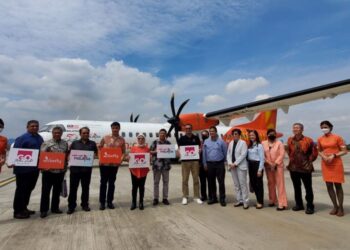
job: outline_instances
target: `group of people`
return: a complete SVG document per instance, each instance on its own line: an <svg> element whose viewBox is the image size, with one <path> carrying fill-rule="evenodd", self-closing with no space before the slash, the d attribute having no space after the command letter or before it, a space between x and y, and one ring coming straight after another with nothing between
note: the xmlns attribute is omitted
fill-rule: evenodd
<svg viewBox="0 0 350 250"><path fill-rule="evenodd" d="M328 121L323 121L320 125L323 135L314 143L312 139L303 135L303 126L300 122L293 124L292 130L294 135L288 139L287 146L278 140L276 131L272 128L267 131L267 140L260 142L258 131L252 130L248 131L249 142L241 139L242 131L237 128L232 130L233 140L228 144L219 137L215 126L201 132L202 141L193 133L191 124L185 124L185 133L177 142L179 147L193 145L198 146L200 158L181 160L182 176L182 204L186 205L189 201L189 177L192 173L194 202L201 204L205 201L210 205L220 202L220 206L226 206L225 175L226 171L230 172L232 177L236 196L234 207L249 208L249 192L255 193L256 199L256 209L264 208L264 191L263 176L265 171L268 183L269 207L277 206L277 211L283 211L288 207L285 187L284 168L284 157L286 152L290 158L287 168L289 170L294 189L295 206L291 210L296 211L305 210L305 214L313 214L314 210L312 182L313 162L319 155L322 159L322 172L333 207L329 214L340 216L344 216L342 183L344 182L344 169L341 157L347 153L345 142L340 136L332 133L333 125ZM38 133L39 127L39 121L32 120L27 122L27 132L16 139L13 148L37 149L41 151L63 153L67 156L66 161L71 150L80 150L93 151L97 158L99 149L106 148L120 148L122 153L122 159L128 161L130 157L127 153L124 138L119 135L120 125L117 121L111 124L111 134L104 136L99 145L90 139L90 131L88 127L79 128L80 139L73 142L70 146L62 137L63 132L61 127L57 126L52 129L52 139L44 142L42 138ZM137 136L137 141L130 149L130 153L150 153L154 184L153 205L157 206L160 201L159 186L161 178L163 183L162 201L163 205L171 205L168 199L169 179L169 174L171 167L171 159L157 157L157 145L166 144L171 144L167 139L167 133L166 129L160 129L158 138L149 146L145 143L145 137L142 133ZM34 189L39 175L39 169L35 167L26 167L12 165L16 179L16 187L13 204L14 218L21 219L28 218L36 212L28 209L31 193ZM51 205L51 213L63 213L59 206L62 184L67 168L66 163L63 169L42 170L42 187L40 207L40 218L47 218L50 207L50 194L52 188ZM84 211L90 211L89 202L89 190L92 171L91 167L70 166L70 177L67 215L75 212L77 205L77 191L80 183L82 189L81 200L81 206ZM100 163L100 191L99 196L100 210L116 208L113 204L116 178L120 164L111 163L105 164ZM145 184L149 168L130 168L132 187L132 200L130 209L144 209ZM0 136L0 170L6 159L7 138ZM303 182L306 194L306 209L304 208L301 185ZM0 133L4 127L4 123L0 118ZM216 181L219 187L219 199L218 199ZM137 205L137 196L139 192L139 201Z"/></svg>

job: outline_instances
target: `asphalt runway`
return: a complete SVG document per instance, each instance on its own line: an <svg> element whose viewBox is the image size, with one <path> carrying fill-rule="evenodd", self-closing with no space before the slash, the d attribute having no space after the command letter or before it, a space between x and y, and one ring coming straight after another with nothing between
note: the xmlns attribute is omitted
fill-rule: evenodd
<svg viewBox="0 0 350 250"><path fill-rule="evenodd" d="M320 171L320 163L316 161L316 171L313 176L313 183L316 211L315 215L306 215L303 211L295 212L290 209L279 212L274 208L266 207L260 210L254 209L255 199L254 195L250 194L252 207L247 210L233 207L234 199L233 183L230 175L226 174L226 189L228 206L222 208L219 204L211 205L199 205L191 201L187 206L181 205L181 170L180 165L173 165L170 177L170 191L169 196L170 206L160 205L156 207L152 207L153 193L153 176L151 171L146 180L145 211L138 210L130 211L131 191L131 178L127 166L121 167L117 176L115 201L116 209L100 211L98 202L99 186L99 170L94 168L91 184L90 199L91 212L83 212L79 206L77 212L72 215L50 215L44 219L39 218L39 209L41 186L41 176L32 195L29 208L38 212L28 220L14 220L12 206L15 185L14 181L0 187L0 249L41 249L45 250L56 249L62 250L69 249L190 249L349 249L350 215L350 155L344 158L346 173L346 182L343 187L345 195L345 217L339 217L328 215L332 207ZM293 190L288 170L285 175L289 209L293 206ZM3 171L0 175L0 183L12 177L12 171L3 167ZM61 198L61 209L67 211L67 199ZM264 179L265 195L265 204L268 204L267 195L266 179ZM192 193L192 183L190 179L190 197Z"/></svg>

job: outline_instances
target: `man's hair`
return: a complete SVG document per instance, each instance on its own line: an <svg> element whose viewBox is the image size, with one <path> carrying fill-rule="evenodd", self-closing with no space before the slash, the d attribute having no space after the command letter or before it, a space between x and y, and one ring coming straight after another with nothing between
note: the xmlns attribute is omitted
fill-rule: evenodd
<svg viewBox="0 0 350 250"><path fill-rule="evenodd" d="M117 126L116 127L120 128L120 123L115 121L115 123L114 121L111 125L111 127Z"/></svg>
<svg viewBox="0 0 350 250"><path fill-rule="evenodd" d="M85 127L80 128L79 130L79 134L83 133L82 132L82 130L86 129L84 130L88 130L89 133L90 131L90 129L89 128L85 126Z"/></svg>
<svg viewBox="0 0 350 250"><path fill-rule="evenodd" d="M0 117L0 126L4 126L4 123L2 119Z"/></svg>
<svg viewBox="0 0 350 250"><path fill-rule="evenodd" d="M266 135L270 134L272 132L276 133L276 130L272 128L270 128L269 130L268 128Z"/></svg>
<svg viewBox="0 0 350 250"><path fill-rule="evenodd" d="M29 120L27 123L27 127L29 127L29 125L34 124L38 124L39 126L39 122L36 120Z"/></svg>
<svg viewBox="0 0 350 250"><path fill-rule="evenodd" d="M304 130L304 125L302 123L296 122L298 123L294 123L293 126L293 127L296 126L300 126L301 129Z"/></svg>
<svg viewBox="0 0 350 250"><path fill-rule="evenodd" d="M211 129L215 130L216 133L217 131L217 130L216 126L212 126L208 129L210 130Z"/></svg>
<svg viewBox="0 0 350 250"><path fill-rule="evenodd" d="M236 131L240 136L242 133L242 131L240 129L236 128L232 130L232 136Z"/></svg>
<svg viewBox="0 0 350 250"><path fill-rule="evenodd" d="M159 134L161 132L165 132L167 135L167 133L166 129L163 128L159 130Z"/></svg>
<svg viewBox="0 0 350 250"><path fill-rule="evenodd" d="M52 132L56 130L59 130L62 134L63 132L63 131L62 127L58 126L55 126L52 130Z"/></svg>
<svg viewBox="0 0 350 250"><path fill-rule="evenodd" d="M203 134L204 133L207 135L209 135L209 132L206 130L202 130L204 131L201 131L202 136Z"/></svg>

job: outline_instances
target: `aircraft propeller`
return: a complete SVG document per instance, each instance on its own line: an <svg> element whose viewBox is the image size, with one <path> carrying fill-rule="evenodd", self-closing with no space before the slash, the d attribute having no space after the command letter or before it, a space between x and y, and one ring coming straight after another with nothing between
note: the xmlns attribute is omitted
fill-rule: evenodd
<svg viewBox="0 0 350 250"><path fill-rule="evenodd" d="M138 114L134 119L133 117L133 113L131 113L130 120L131 123L137 123L137 121L140 115Z"/></svg>

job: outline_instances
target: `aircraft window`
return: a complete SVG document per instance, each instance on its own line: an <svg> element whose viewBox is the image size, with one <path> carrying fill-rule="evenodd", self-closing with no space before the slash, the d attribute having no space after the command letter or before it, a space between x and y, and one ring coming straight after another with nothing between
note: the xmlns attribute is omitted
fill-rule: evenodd
<svg viewBox="0 0 350 250"><path fill-rule="evenodd" d="M131 132L129 132L129 137L133 137L133 133Z"/></svg>
<svg viewBox="0 0 350 250"><path fill-rule="evenodd" d="M125 138L126 134L125 132L122 132L122 137Z"/></svg>
<svg viewBox="0 0 350 250"><path fill-rule="evenodd" d="M159 133L156 133L156 137L159 137Z"/></svg>
<svg viewBox="0 0 350 250"><path fill-rule="evenodd" d="M221 137L223 137L223 134L221 134Z"/></svg>
<svg viewBox="0 0 350 250"><path fill-rule="evenodd" d="M149 134L150 139L151 138L153 137L153 133L151 131Z"/></svg>
<svg viewBox="0 0 350 250"><path fill-rule="evenodd" d="M147 135L144 131L144 133L142 133L146 138L147 136Z"/></svg>
<svg viewBox="0 0 350 250"><path fill-rule="evenodd" d="M136 137L141 133L137 132L136 132Z"/></svg>

